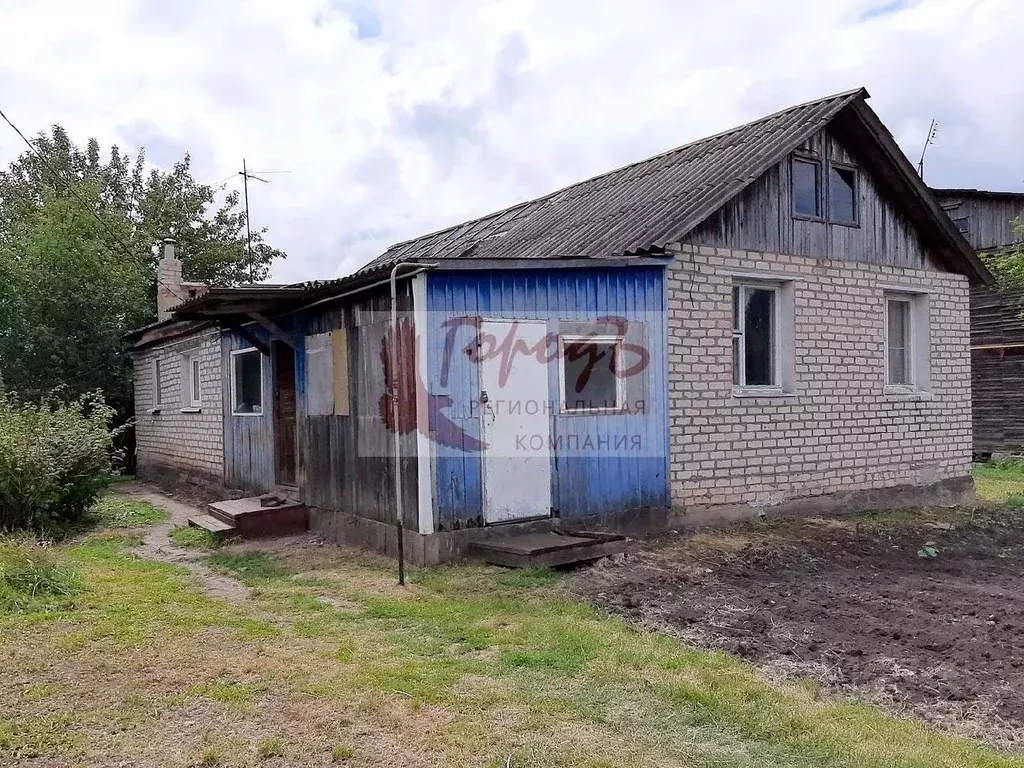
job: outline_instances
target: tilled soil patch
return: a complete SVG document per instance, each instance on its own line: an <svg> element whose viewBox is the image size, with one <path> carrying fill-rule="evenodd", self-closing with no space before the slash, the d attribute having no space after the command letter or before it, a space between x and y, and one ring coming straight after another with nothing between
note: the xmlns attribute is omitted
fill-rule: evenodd
<svg viewBox="0 0 1024 768"><path fill-rule="evenodd" d="M842 521L806 520L668 538L642 544L624 560L588 569L572 578L572 588L597 605L648 627L675 634L695 643L740 655L776 673L813 677L830 687L914 711L925 719L1008 746L1017 745L1024 732L1024 517L1017 511L986 509L869 517Z"/></svg>

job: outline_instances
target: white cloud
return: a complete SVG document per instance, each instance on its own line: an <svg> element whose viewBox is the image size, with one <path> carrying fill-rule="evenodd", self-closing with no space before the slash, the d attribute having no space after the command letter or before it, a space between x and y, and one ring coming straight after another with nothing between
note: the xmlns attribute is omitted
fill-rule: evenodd
<svg viewBox="0 0 1024 768"><path fill-rule="evenodd" d="M836 0L681 2L674 0L561 0L377 0L180 0L172 4L154 0L0 0L0 107L30 134L59 121L82 143L90 135L131 148L145 144L154 163L167 163L188 147L199 179L216 182L239 168L243 157L257 170L292 170L251 191L254 223L270 227L270 240L292 255L273 271L279 281L347 274L392 242L479 215L801 101L863 84L873 93L872 105L915 162L930 118L941 121L939 140L929 151L927 181L937 184L1024 190L1024 165L1019 143L1024 106L1018 31L1024 24L1024 5L1013 0ZM7 162L23 148L13 133L0 126L0 161Z"/></svg>

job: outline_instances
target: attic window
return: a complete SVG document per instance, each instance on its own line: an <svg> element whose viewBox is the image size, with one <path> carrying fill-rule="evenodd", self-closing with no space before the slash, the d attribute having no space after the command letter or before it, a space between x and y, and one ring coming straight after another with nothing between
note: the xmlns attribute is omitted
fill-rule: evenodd
<svg viewBox="0 0 1024 768"><path fill-rule="evenodd" d="M831 165L829 176L829 219L834 222L841 223L857 223L856 197L857 181L856 172L853 168Z"/></svg>
<svg viewBox="0 0 1024 768"><path fill-rule="evenodd" d="M792 164L792 201L794 215L816 218L821 218L821 203L820 184L821 166L818 161L794 157Z"/></svg>

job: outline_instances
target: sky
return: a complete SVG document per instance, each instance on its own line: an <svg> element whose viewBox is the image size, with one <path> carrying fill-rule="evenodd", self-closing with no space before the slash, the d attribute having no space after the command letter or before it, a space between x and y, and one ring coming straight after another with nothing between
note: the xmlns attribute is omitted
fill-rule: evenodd
<svg viewBox="0 0 1024 768"><path fill-rule="evenodd" d="M30 136L59 122L80 145L90 137L134 151L143 146L152 164L168 167L188 150L198 180L237 186L243 157L253 171L280 171L250 185L252 224L268 227L267 241L290 254L272 269L273 282L342 277L381 253L387 245L485 214L804 101L862 85L873 95L869 102L916 166L931 118L939 120L938 136L926 155L925 180L932 185L1024 191L1024 48L1024 2L1008 0L521 0L0 0L0 108ZM5 164L26 149L14 132L0 122L0 163Z"/></svg>

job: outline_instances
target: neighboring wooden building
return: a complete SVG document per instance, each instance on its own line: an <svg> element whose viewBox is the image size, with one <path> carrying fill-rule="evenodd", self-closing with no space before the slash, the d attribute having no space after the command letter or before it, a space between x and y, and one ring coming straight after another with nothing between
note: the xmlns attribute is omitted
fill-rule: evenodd
<svg viewBox="0 0 1024 768"><path fill-rule="evenodd" d="M357 273L341 280L283 288L213 290L178 307L170 320L135 339L137 395L141 434L160 429L147 386L165 349L154 337L176 322L222 328L221 357L213 372L223 392L223 484L253 492L286 487L308 507L312 526L329 537L393 551L398 513L413 560L430 563L456 556L478 537L560 525L656 530L714 520L829 509L853 510L972 498L968 286L992 279L867 104L863 88L801 105L475 220L393 246ZM396 276L398 325L394 325L388 282ZM189 445L189 431L176 425L180 443ZM160 463L140 455L140 468Z"/></svg>
<svg viewBox="0 0 1024 768"><path fill-rule="evenodd" d="M1024 449L1024 295L1002 293L989 285L972 289L971 296L972 390L973 404L973 442L975 454L982 457L998 454L1021 453Z"/></svg>
<svg viewBox="0 0 1024 768"><path fill-rule="evenodd" d="M973 438L974 454L981 456L1002 453L1015 453L1024 450L1024 355L1024 307L1019 296L1003 294L990 286L973 288L971 295ZM1015 231L1015 221L1024 219L1024 192L1001 192L973 189L932 189L941 205L961 233L978 253L992 252L1024 241L1020 231Z"/></svg>
<svg viewBox="0 0 1024 768"><path fill-rule="evenodd" d="M989 251L1024 240L1013 228L1013 222L1017 219L1024 221L1024 192L1001 192L973 189L944 189L936 188L932 191L959 231L977 252Z"/></svg>

